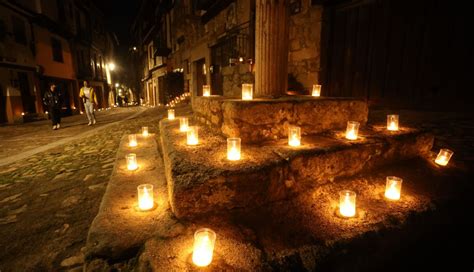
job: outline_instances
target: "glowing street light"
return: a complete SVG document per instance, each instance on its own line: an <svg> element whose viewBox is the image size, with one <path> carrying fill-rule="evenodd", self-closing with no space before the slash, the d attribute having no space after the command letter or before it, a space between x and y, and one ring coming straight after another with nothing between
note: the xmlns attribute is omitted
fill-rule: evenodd
<svg viewBox="0 0 474 272"><path fill-rule="evenodd" d="M115 83L115 87L117 88L121 85L119 83Z"/></svg>
<svg viewBox="0 0 474 272"><path fill-rule="evenodd" d="M114 71L116 66L114 66L116 65L112 62L108 64L109 69L112 71Z"/></svg>

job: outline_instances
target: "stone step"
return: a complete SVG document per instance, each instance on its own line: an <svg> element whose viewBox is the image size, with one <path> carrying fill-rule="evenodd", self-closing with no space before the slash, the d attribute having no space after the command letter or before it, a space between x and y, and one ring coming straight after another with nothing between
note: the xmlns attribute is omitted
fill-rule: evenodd
<svg viewBox="0 0 474 272"><path fill-rule="evenodd" d="M362 128L360 138L355 141L346 140L342 132L330 133L302 137L302 146L296 148L287 146L286 139L258 144L242 144L242 160L229 162L226 158L226 145L225 138L212 132L206 126L200 127L199 133L200 143L196 146L186 146L186 134L178 130L179 121L162 120L160 124L161 140L168 190L172 211L179 218L189 218L210 213L222 213L241 208L246 209L298 195L307 190L327 183L338 177L351 176L360 172L397 161L425 155L430 151L433 143L433 135L410 128L403 128L397 132L388 132L382 127L372 127Z"/></svg>
<svg viewBox="0 0 474 272"><path fill-rule="evenodd" d="M97 215L92 223L88 234L86 252L86 259L102 257L109 259L119 259L136 254L147 239L157 236L173 236L173 232L179 229L179 225L170 212L162 157L159 153L155 134L150 134L147 138L137 135L138 147L128 147L128 135L125 135L122 139L117 152L117 158ZM154 188L154 208L149 211L140 211L137 206L137 186L145 183L152 184ZM136 153L139 167L134 171L127 170L125 156L130 153Z"/></svg>
<svg viewBox="0 0 474 272"><path fill-rule="evenodd" d="M437 226L443 230L446 226L439 221L441 217L434 203L440 204L459 194L453 192L454 184L462 190L459 177L453 179L453 171L437 167L423 160L415 159L388 166L350 178L341 178L335 182L323 184L301 193L297 197L254 208L250 211L235 214L203 215L186 222L176 237L168 238L156 237L147 241L139 258L138 271L202 271L192 264L193 240L193 232L202 227L214 229L217 236L212 263L204 271L379 271L389 262L401 262L405 260L390 260L394 255L398 256L402 244L417 244L418 249L429 245L419 245L420 238L428 232L424 226ZM357 215L353 218L343 218L337 215L339 194L340 190L354 190L357 194ZM390 201L384 198L385 177L396 174L404 179L401 198L397 201ZM433 242L433 246L438 243L437 239L424 240ZM452 220L449 216L444 220ZM445 192L450 192L448 198Z"/></svg>
<svg viewBox="0 0 474 272"><path fill-rule="evenodd" d="M273 140L286 137L288 125L298 125L308 134L315 134L331 130L345 128L347 121L358 121L362 126L366 124L368 117L368 107L365 100L353 98L320 97L304 96L287 96L276 99L256 99L252 100L230 99L219 96L212 96L208 97L193 97L192 105L195 116L201 122L210 126L228 137L239 137L246 142L260 142L264 140Z"/></svg>

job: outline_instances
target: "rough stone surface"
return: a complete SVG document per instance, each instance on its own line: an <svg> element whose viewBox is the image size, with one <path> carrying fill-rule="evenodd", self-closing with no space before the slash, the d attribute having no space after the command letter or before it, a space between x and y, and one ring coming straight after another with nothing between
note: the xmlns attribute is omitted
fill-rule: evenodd
<svg viewBox="0 0 474 272"><path fill-rule="evenodd" d="M358 99L340 98L314 98L310 96L291 96L278 99L257 99L250 101L244 101L236 99L224 99L220 97L194 97L193 102L193 109L197 120L219 130L228 137L240 137L244 143L253 143L287 137L288 125L295 125L300 126L303 134L315 134L330 130L346 128L347 121L359 121L362 127L367 121L368 111L366 102Z"/></svg>
<svg viewBox="0 0 474 272"><path fill-rule="evenodd" d="M86 257L91 258L105 256L114 259L134 254L146 240L155 235L165 236L172 235L180 228L167 210L169 209L165 177L163 172L162 159L159 153L155 138L155 133L146 138L138 137L138 147L134 148L128 147L128 135L124 136L120 144L115 165L97 215L90 227L87 242ZM154 184L154 196L155 206L152 210L145 212L139 211L137 207L137 186L144 183ZM132 152L136 154L139 168L133 172L126 169L125 155Z"/></svg>
<svg viewBox="0 0 474 272"><path fill-rule="evenodd" d="M314 5L311 5L310 1L301 1L301 11L289 17L289 42L288 65L288 73L293 75L299 83L300 81L307 91L311 90L313 84L319 83L320 61L320 53L322 17L322 7ZM323 85L322 92L324 96L324 87Z"/></svg>
<svg viewBox="0 0 474 272"><path fill-rule="evenodd" d="M244 146L242 160L238 162L228 161L226 157L225 140L221 137L211 133L206 127L200 127L199 134L200 144L196 146L187 146L185 133L179 132L177 121L164 120L160 122L161 139L165 169L168 182L168 191L173 212L177 217L187 217L205 213L243 207L256 203L264 203L272 200L271 198L280 193L276 192L267 195L262 193L272 188L271 181L282 181L284 160L266 147ZM283 196L286 192L280 192Z"/></svg>
<svg viewBox="0 0 474 272"><path fill-rule="evenodd" d="M250 66L247 62L243 64L239 64L232 66L227 66L222 68L223 82L223 95L226 97L230 97L237 98L241 97L242 84L247 83L254 83L254 75L250 71Z"/></svg>
<svg viewBox="0 0 474 272"><path fill-rule="evenodd" d="M430 134L406 128L398 132L390 133L371 127L362 130L360 138L355 141L348 141L339 133L329 133L317 136L303 136L301 148L288 147L286 140L256 145L242 144L242 160L235 162L226 160L226 146L224 138L212 133L207 127L200 127L200 145L187 147L185 134L178 131L178 122L163 120L160 124L162 148L171 206L174 214L179 218L187 218L209 213L219 213L238 208L248 208L283 199L299 194L310 188L329 182L338 177L351 176L365 170L400 160L427 155L433 144L433 138Z"/></svg>

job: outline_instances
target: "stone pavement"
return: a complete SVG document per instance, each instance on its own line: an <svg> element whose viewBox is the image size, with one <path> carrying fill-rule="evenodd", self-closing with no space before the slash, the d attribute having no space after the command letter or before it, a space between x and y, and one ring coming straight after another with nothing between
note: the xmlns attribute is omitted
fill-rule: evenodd
<svg viewBox="0 0 474 272"><path fill-rule="evenodd" d="M137 113L144 109L136 107L113 110L98 117L98 127L111 124L96 133L90 133L87 138L77 137L80 132L95 129L83 125L85 116L74 116L64 121L64 129L52 131L48 122L41 122L15 126L9 134L9 127L0 127L0 144L9 151L2 150L2 155L19 153L37 148L58 138L71 140L59 146L0 167L0 271L54 271L70 269L77 271L82 270L83 256L81 249L85 246L88 229L97 212L114 164L117 147L123 135L139 131L142 125L149 125L151 133L156 133L159 119L163 117L163 109L156 108L147 110L142 114L124 122L117 122Z"/></svg>
<svg viewBox="0 0 474 272"><path fill-rule="evenodd" d="M123 120L127 118L131 118L143 111L143 108L137 107L131 107L127 108L115 108L106 111L96 112L97 125L91 126L87 126L88 121L86 115L78 115L62 118L61 130L52 130L51 122L48 120L18 125L14 125L0 126L0 166L5 165L57 146L64 144L68 141L82 137L86 137L88 133L95 132L112 124L115 122Z"/></svg>

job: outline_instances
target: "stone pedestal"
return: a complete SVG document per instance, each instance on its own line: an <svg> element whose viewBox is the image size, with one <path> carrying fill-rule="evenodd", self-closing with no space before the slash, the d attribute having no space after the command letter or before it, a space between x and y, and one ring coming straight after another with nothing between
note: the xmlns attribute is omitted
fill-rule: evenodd
<svg viewBox="0 0 474 272"><path fill-rule="evenodd" d="M239 99L226 99L219 96L195 97L193 101L193 108L196 118L201 122L205 123L217 131L228 137L240 137L243 143L255 143L287 137L287 130L289 125L300 126L303 135L315 134L334 129L345 129L347 121L359 121L362 127L367 122L368 110L367 104L364 100L349 98L316 98L309 96L288 96L277 99L257 99L249 101L243 101Z"/></svg>

